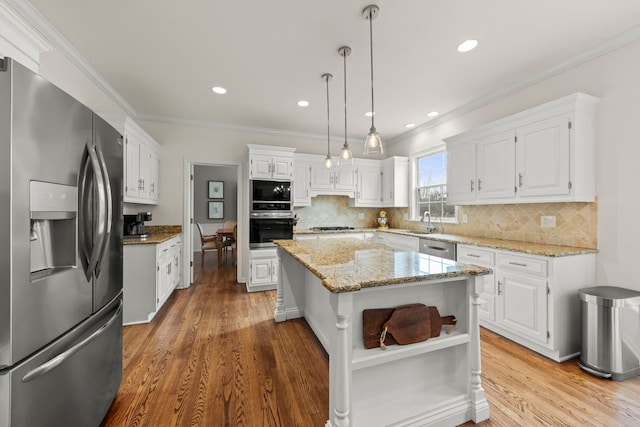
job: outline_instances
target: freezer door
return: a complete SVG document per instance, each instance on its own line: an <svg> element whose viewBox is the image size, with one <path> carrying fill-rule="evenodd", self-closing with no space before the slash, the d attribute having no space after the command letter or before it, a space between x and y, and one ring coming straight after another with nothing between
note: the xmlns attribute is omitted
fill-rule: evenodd
<svg viewBox="0 0 640 427"><path fill-rule="evenodd" d="M55 342L9 371L0 374L0 415L0 427L99 426L117 393L122 377L122 301L120 296L99 312Z"/></svg>

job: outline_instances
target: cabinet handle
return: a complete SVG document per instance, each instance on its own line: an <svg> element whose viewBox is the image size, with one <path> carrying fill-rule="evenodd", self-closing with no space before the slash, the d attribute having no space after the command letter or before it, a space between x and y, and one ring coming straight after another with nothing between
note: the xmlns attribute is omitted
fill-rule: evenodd
<svg viewBox="0 0 640 427"><path fill-rule="evenodd" d="M510 262L507 264L521 267L527 267L528 265L529 264L514 262Z"/></svg>
<svg viewBox="0 0 640 427"><path fill-rule="evenodd" d="M478 179L478 191L481 191L481 179Z"/></svg>
<svg viewBox="0 0 640 427"><path fill-rule="evenodd" d="M476 258L480 258L480 255L472 254L467 254L465 255L471 257Z"/></svg>
<svg viewBox="0 0 640 427"><path fill-rule="evenodd" d="M470 191L473 192L474 190L474 180L470 180Z"/></svg>
<svg viewBox="0 0 640 427"><path fill-rule="evenodd" d="M502 282L500 281L497 282L498 286L498 295L501 295L502 293Z"/></svg>
<svg viewBox="0 0 640 427"><path fill-rule="evenodd" d="M519 187L522 187L523 185L523 174L521 173L519 173Z"/></svg>

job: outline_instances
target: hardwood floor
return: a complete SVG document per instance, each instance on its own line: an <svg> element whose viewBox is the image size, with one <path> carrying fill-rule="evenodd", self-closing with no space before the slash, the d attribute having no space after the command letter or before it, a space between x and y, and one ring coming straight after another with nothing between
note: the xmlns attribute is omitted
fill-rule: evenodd
<svg viewBox="0 0 640 427"><path fill-rule="evenodd" d="M225 265L217 268L215 257L207 257L204 268L195 267L196 283L189 288L175 292L151 324L124 327L124 370L121 388L101 427L139 426L207 426L274 426L291 427L324 426L327 419L328 397L328 358L304 319L276 324L273 320L275 292L246 293L244 285L235 283L235 266ZM581 371L574 360L558 364L490 332L481 330L483 383L491 409L491 419L478 425L487 426L635 426L640 425L640 376L621 383L598 379Z"/></svg>

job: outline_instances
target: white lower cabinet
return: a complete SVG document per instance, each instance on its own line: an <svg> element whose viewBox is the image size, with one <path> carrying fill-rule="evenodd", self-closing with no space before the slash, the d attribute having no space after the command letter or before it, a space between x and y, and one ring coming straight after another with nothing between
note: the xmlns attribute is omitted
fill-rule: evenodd
<svg viewBox="0 0 640 427"><path fill-rule="evenodd" d="M457 245L457 261L463 263L478 265L484 267L495 269L495 252L490 250L481 249L474 246L461 245ZM484 289L480 296L479 314L479 318L490 321L496 321L496 306L495 283L495 274L482 276Z"/></svg>
<svg viewBox="0 0 640 427"><path fill-rule="evenodd" d="M396 249L408 251L419 252L419 238L417 237L408 236L390 233L378 233L384 238L383 243Z"/></svg>
<svg viewBox="0 0 640 427"><path fill-rule="evenodd" d="M268 248L264 249L254 249L250 250L249 265L250 276L247 285L247 291L251 292L256 291L272 290L277 288L279 277L279 262L276 248Z"/></svg>
<svg viewBox="0 0 640 427"><path fill-rule="evenodd" d="M146 323L151 322L173 291L180 283L181 279L180 268L181 246L181 236L177 236L158 244L130 244L124 245L123 267L124 271L123 277L124 303L123 324L129 324Z"/></svg>
<svg viewBox="0 0 640 427"><path fill-rule="evenodd" d="M485 288L480 298L479 316L481 325L556 361L565 361L580 354L580 308L577 290L595 285L595 254L591 253L566 256L547 257L464 245L457 245L458 261L493 268L495 274L485 277L484 282Z"/></svg>

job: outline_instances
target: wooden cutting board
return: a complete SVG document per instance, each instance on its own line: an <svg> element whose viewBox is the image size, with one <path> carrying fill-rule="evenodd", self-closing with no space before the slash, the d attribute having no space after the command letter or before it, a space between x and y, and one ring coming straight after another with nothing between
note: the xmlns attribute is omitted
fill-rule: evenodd
<svg viewBox="0 0 640 427"><path fill-rule="evenodd" d="M423 341L431 337L439 337L443 325L455 325L456 321L455 316L445 316L441 317L436 307L417 303L399 306L394 308L389 308L369 309L363 310L363 329L364 347L368 349L380 347L380 339L385 324L389 321L396 310L401 310L395 317L391 323L392 329L396 329L396 335L400 334L400 340L404 342L398 342L395 336L388 330L385 338L383 342L386 346L396 344L410 343ZM411 329L415 327L419 328L415 331L411 331L403 332L399 330L402 328L407 328ZM418 323L424 323L429 325L418 325ZM413 341L419 338L421 341ZM430 332L426 333L425 328ZM420 339L425 336L426 338Z"/></svg>
<svg viewBox="0 0 640 427"><path fill-rule="evenodd" d="M422 304L414 306L396 308L387 322L383 326L383 330L387 328L387 334L391 334L398 344L402 345L406 345L424 341L428 339L431 335L431 317L428 307Z"/></svg>

